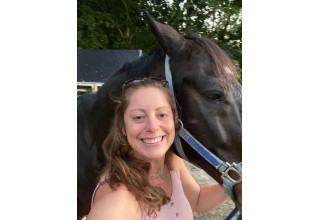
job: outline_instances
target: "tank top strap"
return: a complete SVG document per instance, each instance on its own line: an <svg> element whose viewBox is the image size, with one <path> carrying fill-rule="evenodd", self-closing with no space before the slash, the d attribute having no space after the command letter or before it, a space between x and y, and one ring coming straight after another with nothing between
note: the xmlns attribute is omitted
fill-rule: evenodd
<svg viewBox="0 0 320 220"><path fill-rule="evenodd" d="M182 184L180 178L180 173L176 170L174 169L170 171L171 175L172 185L172 193L171 200L175 200L176 197L181 195L181 192L183 193L182 195L184 195Z"/></svg>
<svg viewBox="0 0 320 220"><path fill-rule="evenodd" d="M108 182L108 179L104 179L100 181L97 185L93 193L91 201L91 208L92 208L94 200L94 199L99 188L103 185Z"/></svg>

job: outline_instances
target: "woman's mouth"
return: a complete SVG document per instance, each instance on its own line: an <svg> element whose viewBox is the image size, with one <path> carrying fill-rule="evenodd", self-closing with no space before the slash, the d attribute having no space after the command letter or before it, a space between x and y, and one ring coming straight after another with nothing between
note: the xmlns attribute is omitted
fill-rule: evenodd
<svg viewBox="0 0 320 220"><path fill-rule="evenodd" d="M157 143L162 141L163 137L163 136L154 138L150 139L152 138L148 139L142 139L142 142L146 144L152 144Z"/></svg>

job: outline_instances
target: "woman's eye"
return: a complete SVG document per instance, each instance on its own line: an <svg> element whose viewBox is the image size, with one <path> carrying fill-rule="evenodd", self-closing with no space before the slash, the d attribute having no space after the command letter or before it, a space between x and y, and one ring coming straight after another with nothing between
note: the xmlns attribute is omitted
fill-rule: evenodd
<svg viewBox="0 0 320 220"><path fill-rule="evenodd" d="M138 121L143 119L143 116L136 116L132 118L136 121Z"/></svg>
<svg viewBox="0 0 320 220"><path fill-rule="evenodd" d="M160 118L164 118L168 116L167 114L163 113L159 115Z"/></svg>

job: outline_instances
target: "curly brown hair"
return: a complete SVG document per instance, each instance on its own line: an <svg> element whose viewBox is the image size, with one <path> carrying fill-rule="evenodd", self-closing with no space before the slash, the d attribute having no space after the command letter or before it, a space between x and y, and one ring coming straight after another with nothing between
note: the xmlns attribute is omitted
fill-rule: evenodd
<svg viewBox="0 0 320 220"><path fill-rule="evenodd" d="M115 116L110 131L105 140L102 146L107 162L104 172L108 172L108 181L110 186L114 191L121 183L135 196L137 200L144 209L147 210L148 215L154 214L156 217L156 211L160 211L161 207L169 202L170 198L161 187L153 186L148 182L148 177L151 164L135 157L132 149L122 131L124 127L124 113L128 106L131 94L141 88L151 87L160 89L165 94L173 112L175 125L175 128L178 128L178 119L175 106L173 102L172 94L168 88L159 82L149 78L145 78L135 83L124 90L119 98L112 98L116 103ZM172 171L171 157L172 159L172 153L171 146L165 155L165 165Z"/></svg>

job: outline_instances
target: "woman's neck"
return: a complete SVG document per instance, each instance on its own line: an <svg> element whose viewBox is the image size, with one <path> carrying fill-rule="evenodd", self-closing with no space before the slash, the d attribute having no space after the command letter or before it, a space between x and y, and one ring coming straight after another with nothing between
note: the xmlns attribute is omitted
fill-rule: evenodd
<svg viewBox="0 0 320 220"><path fill-rule="evenodd" d="M159 160L150 161L151 168L150 169L149 176L155 176L159 175L157 176L164 174L166 172L167 168L165 164L165 160L164 158Z"/></svg>

